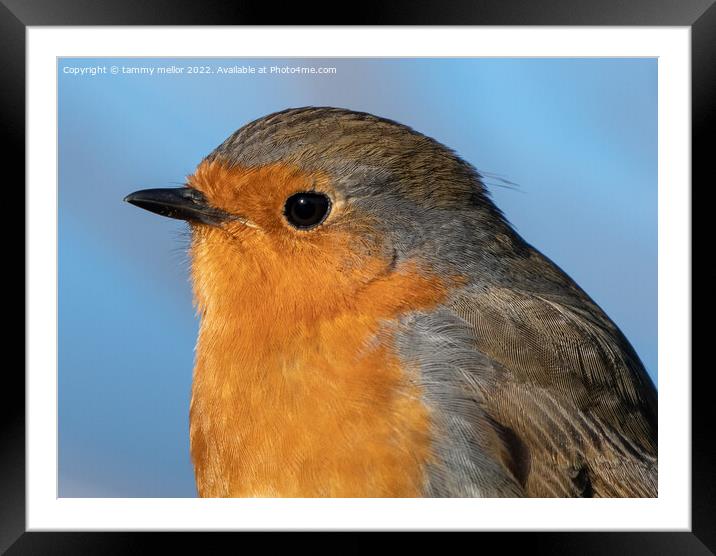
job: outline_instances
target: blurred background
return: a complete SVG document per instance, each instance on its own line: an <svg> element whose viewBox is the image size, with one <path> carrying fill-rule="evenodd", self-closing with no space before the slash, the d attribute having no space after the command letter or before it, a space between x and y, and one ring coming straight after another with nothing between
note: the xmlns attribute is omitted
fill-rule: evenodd
<svg viewBox="0 0 716 556"><path fill-rule="evenodd" d="M657 63L655 59L99 59L58 59L59 189L59 497L196 497L189 451L188 416L195 338L198 329L188 279L186 223L156 216L121 202L125 195L137 189L179 185L203 158L234 130L259 117L289 107L330 105L368 112L399 121L446 144L482 172L495 201L522 236L563 268L614 320L634 346L655 382L657 376ZM159 67L233 67L292 66L337 68L333 74L157 74ZM142 68L143 73L122 73L121 68ZM107 68L107 74L88 71L98 66Z"/></svg>

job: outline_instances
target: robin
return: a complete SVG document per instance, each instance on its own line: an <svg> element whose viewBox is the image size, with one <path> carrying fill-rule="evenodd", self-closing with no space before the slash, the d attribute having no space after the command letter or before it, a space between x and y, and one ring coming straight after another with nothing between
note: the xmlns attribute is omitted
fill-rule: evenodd
<svg viewBox="0 0 716 556"><path fill-rule="evenodd" d="M449 148L395 121L345 109L308 107L274 113L241 127L203 160L183 188L139 190L124 200L160 215L187 220L191 228L191 278L201 323L197 342L190 414L191 453L200 497L653 497L657 495L657 399L655 387L629 342L605 313L557 266L518 235L490 199L479 173Z"/></svg>

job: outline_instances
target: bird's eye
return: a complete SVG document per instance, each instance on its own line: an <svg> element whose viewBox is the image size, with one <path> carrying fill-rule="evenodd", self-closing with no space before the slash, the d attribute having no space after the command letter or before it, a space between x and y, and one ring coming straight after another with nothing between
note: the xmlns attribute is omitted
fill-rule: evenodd
<svg viewBox="0 0 716 556"><path fill-rule="evenodd" d="M299 229L304 230L316 227L324 221L331 209L331 201L325 194L313 192L301 192L293 195L286 200L284 211L285 217L291 225Z"/></svg>

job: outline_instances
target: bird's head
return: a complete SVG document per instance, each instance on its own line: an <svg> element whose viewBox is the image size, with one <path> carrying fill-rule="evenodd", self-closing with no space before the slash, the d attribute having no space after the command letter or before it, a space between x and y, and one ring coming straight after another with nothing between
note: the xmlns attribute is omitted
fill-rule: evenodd
<svg viewBox="0 0 716 556"><path fill-rule="evenodd" d="M403 125L367 114L332 108L305 108L283 111L257 120L236 131L202 161L184 188L139 191L127 197L128 202L166 216L188 220L194 232L191 249L196 297L203 310L234 295L261 304L265 295L282 301L270 305L278 312L289 309L294 313L310 316L357 302L366 288L383 286L387 291L369 293L374 303L411 303L405 299L447 288L450 282L461 282L465 261L495 256L495 251L511 242L511 231L489 199L477 172L445 146ZM401 288L400 295L389 288Z"/></svg>

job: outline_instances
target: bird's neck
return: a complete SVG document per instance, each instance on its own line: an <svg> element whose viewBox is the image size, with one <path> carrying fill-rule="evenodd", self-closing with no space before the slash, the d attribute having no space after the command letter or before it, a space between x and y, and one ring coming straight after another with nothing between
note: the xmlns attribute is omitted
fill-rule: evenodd
<svg viewBox="0 0 716 556"><path fill-rule="evenodd" d="M310 291L302 291L299 282L279 284L281 269L251 267L250 261L235 269L220 268L220 261L194 253L194 281L202 319L197 346L190 419L192 457L200 496L347 496L420 496L424 481L424 467L430 456L430 418L410 368L400 360L393 341L399 316L405 312L434 307L447 293L441 281L412 267L375 280L349 295L325 287L322 296L310 297L322 289L318 273Z"/></svg>

